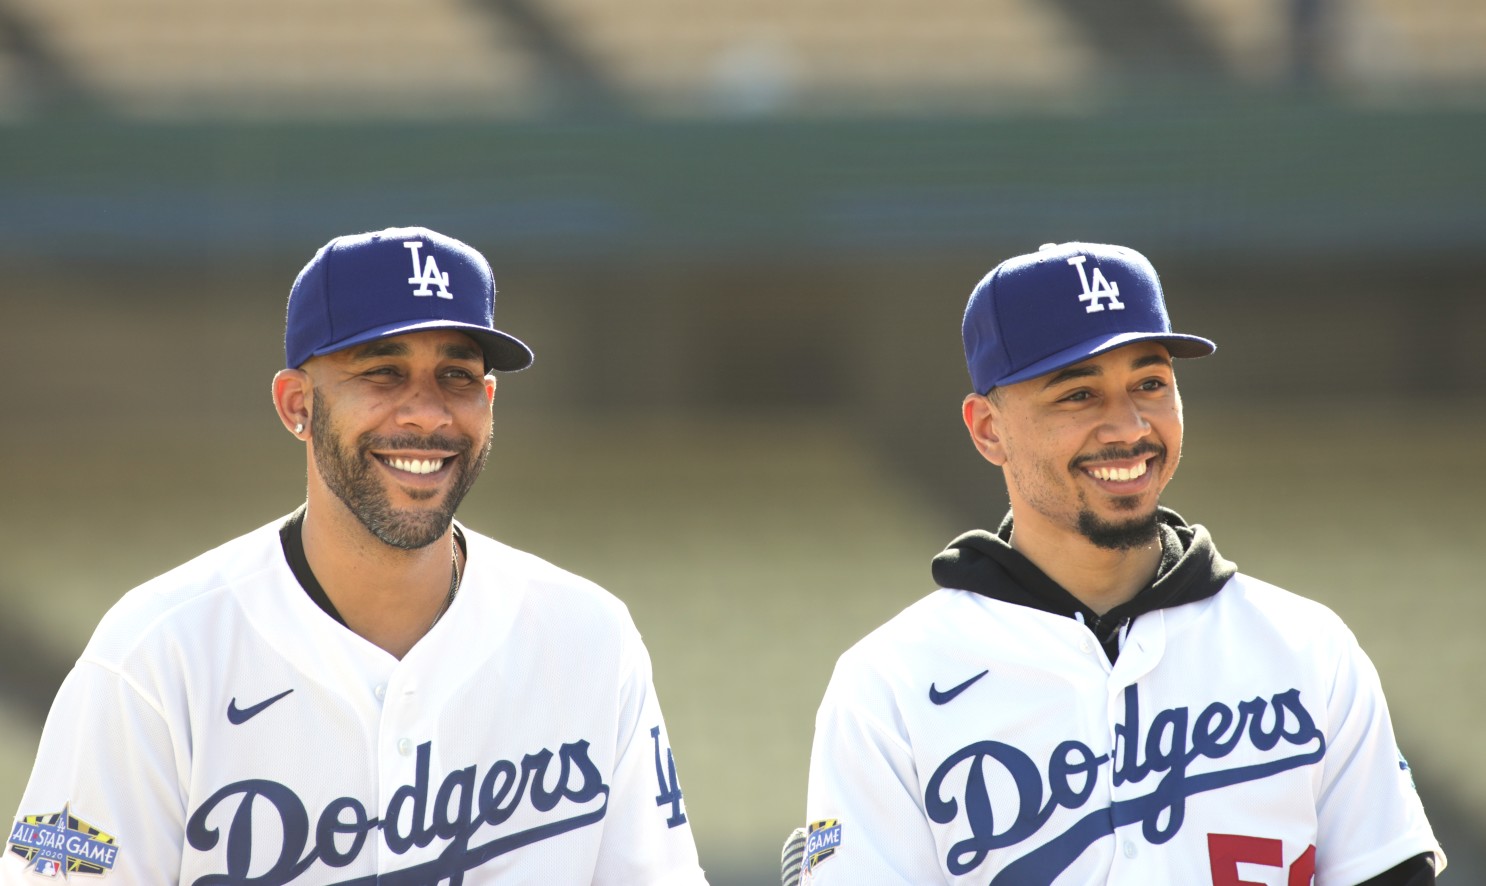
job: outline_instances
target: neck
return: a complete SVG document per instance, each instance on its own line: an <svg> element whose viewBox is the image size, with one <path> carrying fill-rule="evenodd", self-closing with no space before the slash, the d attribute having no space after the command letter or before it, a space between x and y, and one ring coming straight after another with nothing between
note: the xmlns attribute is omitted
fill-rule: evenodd
<svg viewBox="0 0 1486 886"><path fill-rule="evenodd" d="M347 625L355 633L400 660L430 628L450 599L451 575L463 567L451 528L426 547L411 551L392 547L373 536L340 502L318 503L311 497L301 530L305 557L318 582Z"/></svg>
<svg viewBox="0 0 1486 886"><path fill-rule="evenodd" d="M1076 530L1057 526L1030 508L1013 508L1013 530L1011 545L1053 580L1099 616L1131 599L1153 581L1160 564L1162 552L1159 533L1148 542L1133 548L1113 550L1097 546Z"/></svg>

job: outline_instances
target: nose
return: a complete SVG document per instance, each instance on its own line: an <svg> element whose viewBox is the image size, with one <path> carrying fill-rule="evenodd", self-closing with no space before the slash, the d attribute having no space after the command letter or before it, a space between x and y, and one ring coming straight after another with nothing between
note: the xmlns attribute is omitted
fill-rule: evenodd
<svg viewBox="0 0 1486 886"><path fill-rule="evenodd" d="M1134 443L1142 439L1150 433L1152 427L1150 422L1135 399L1127 395L1115 396L1108 399L1103 419L1097 431L1099 442L1109 444Z"/></svg>
<svg viewBox="0 0 1486 886"><path fill-rule="evenodd" d="M423 433L428 433L453 423L453 414L436 379L429 377L408 383L405 388L405 395L398 405L396 417L400 426Z"/></svg>

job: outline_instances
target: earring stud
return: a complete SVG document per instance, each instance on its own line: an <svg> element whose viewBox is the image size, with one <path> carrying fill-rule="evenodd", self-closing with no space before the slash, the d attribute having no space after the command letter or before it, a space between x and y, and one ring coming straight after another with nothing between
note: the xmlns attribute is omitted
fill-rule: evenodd
<svg viewBox="0 0 1486 886"><path fill-rule="evenodd" d="M304 428L304 423L300 422L295 425L295 433L298 434L303 432Z"/></svg>

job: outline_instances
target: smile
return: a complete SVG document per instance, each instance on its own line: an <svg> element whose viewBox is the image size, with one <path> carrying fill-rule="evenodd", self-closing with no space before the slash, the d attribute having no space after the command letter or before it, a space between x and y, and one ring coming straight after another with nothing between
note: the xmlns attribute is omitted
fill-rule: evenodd
<svg viewBox="0 0 1486 886"><path fill-rule="evenodd" d="M413 474L424 475L433 473L441 469L448 460L443 458L427 459L415 459L395 457L377 456L383 463L395 469Z"/></svg>
<svg viewBox="0 0 1486 886"><path fill-rule="evenodd" d="M1128 468L1118 467L1099 467L1087 468L1086 472L1096 479L1106 481L1125 482L1137 479L1145 475L1148 469L1148 461L1141 461L1133 467Z"/></svg>

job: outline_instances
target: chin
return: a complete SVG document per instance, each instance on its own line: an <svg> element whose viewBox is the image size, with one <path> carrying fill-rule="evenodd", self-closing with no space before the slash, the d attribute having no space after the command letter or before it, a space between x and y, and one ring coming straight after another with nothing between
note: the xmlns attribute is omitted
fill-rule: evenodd
<svg viewBox="0 0 1486 886"><path fill-rule="evenodd" d="M1153 505L1146 514L1127 514L1123 519L1111 520L1096 516L1092 511L1084 510L1078 514L1078 531L1095 546L1111 550L1128 550L1148 545L1158 538L1157 510Z"/></svg>

